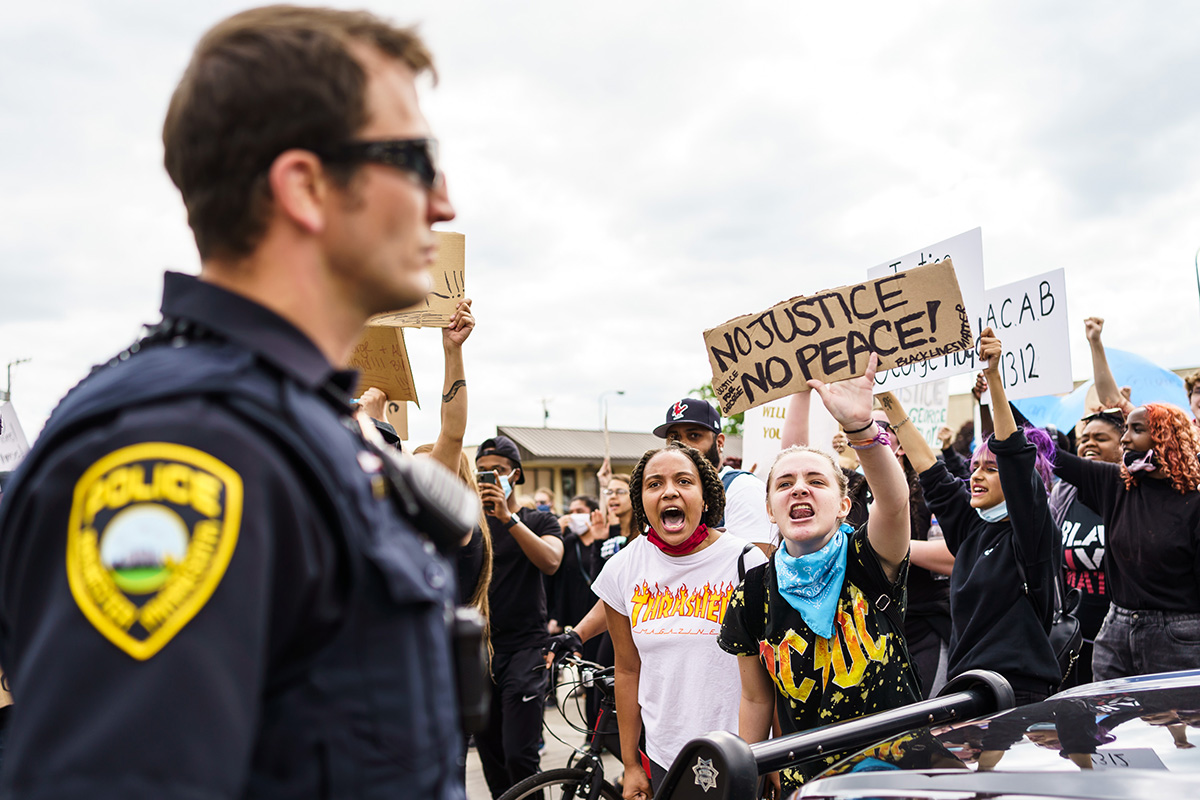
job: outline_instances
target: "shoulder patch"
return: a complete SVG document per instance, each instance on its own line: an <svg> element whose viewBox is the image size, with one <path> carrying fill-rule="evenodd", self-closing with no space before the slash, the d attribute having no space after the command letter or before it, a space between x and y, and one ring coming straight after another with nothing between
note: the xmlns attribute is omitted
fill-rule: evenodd
<svg viewBox="0 0 1200 800"><path fill-rule="evenodd" d="M243 485L239 473L205 452L177 444L153 442L124 447L103 457L87 469L74 488L65 561L71 593L83 614L103 636L133 658L145 661L161 650L204 606L223 577L236 545L242 515Z"/></svg>

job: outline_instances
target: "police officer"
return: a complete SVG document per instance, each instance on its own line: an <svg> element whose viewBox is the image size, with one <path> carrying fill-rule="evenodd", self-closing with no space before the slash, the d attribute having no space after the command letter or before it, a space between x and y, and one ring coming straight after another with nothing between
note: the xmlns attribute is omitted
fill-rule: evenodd
<svg viewBox="0 0 1200 800"><path fill-rule="evenodd" d="M166 275L161 323L143 340L94 373L63 400L6 493L0 513L0 657L16 697L0 796L163 798L302 797L464 798L456 764L461 744L448 623L454 580L436 546L463 535L438 528L438 507L397 477L386 452L370 443L347 398L356 376L342 370L368 316L423 300L435 247L430 225L454 217L413 81L432 61L420 39L367 13L278 6L247 11L219 23L203 37L171 101L163 134L167 171L182 193L202 262L200 276Z"/></svg>

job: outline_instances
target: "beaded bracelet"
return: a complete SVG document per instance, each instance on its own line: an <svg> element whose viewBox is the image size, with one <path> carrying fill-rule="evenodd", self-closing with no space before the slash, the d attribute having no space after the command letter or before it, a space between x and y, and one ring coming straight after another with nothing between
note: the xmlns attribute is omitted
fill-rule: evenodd
<svg viewBox="0 0 1200 800"><path fill-rule="evenodd" d="M849 446L853 449L858 450L865 450L879 445L890 446L891 440L886 431L880 429L874 438L867 440L860 440L861 443L849 442Z"/></svg>

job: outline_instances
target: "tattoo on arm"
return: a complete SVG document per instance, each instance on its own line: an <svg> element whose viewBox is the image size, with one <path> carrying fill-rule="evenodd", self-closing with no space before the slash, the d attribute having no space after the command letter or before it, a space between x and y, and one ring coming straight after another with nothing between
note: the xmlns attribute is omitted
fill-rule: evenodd
<svg viewBox="0 0 1200 800"><path fill-rule="evenodd" d="M894 405L892 399L886 396L880 398L880 402L886 410L892 410Z"/></svg>
<svg viewBox="0 0 1200 800"><path fill-rule="evenodd" d="M442 403L449 403L456 396L460 389L464 388L466 384L465 380L459 380L455 381L448 390L442 397Z"/></svg>

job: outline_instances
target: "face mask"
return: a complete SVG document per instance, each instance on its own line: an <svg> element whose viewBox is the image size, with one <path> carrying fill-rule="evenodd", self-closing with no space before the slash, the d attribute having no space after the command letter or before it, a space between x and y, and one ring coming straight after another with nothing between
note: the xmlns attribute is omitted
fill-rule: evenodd
<svg viewBox="0 0 1200 800"><path fill-rule="evenodd" d="M1008 514L1006 501L1002 501L997 505L987 509L976 509L979 516L987 522L992 523L1002 521Z"/></svg>
<svg viewBox="0 0 1200 800"><path fill-rule="evenodd" d="M689 554L705 541L709 532L706 524L701 523L689 538L676 545L670 545L662 539L651 526L647 532L647 539L665 553L676 556Z"/></svg>
<svg viewBox="0 0 1200 800"><path fill-rule="evenodd" d="M510 475L499 475L498 478L500 485L504 492L506 501L512 493L513 489L509 479Z"/></svg>
<svg viewBox="0 0 1200 800"><path fill-rule="evenodd" d="M543 512L548 512L552 509L549 504L541 503L536 506L536 510Z"/></svg>
<svg viewBox="0 0 1200 800"><path fill-rule="evenodd" d="M1152 450L1140 451L1133 450L1125 451L1123 455L1123 462L1130 473L1145 472L1152 472L1158 468L1154 451Z"/></svg>

